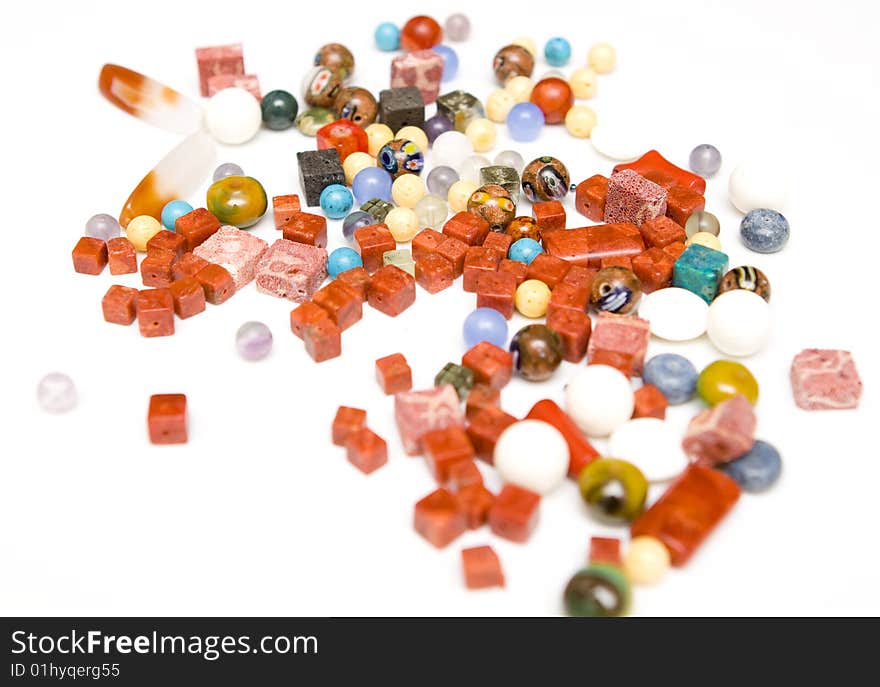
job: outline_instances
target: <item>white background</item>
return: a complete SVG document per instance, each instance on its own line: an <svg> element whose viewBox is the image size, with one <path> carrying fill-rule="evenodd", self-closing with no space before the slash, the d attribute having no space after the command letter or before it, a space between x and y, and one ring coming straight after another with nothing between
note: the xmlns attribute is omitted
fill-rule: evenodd
<svg viewBox="0 0 880 687"><path fill-rule="evenodd" d="M198 98L194 47L243 41L247 71L258 74L264 92L278 87L296 91L318 45L341 40L357 55L355 82L376 92L388 83L390 55L372 47L372 28L383 19L401 24L420 10L445 19L444 3L337 2L297 10L291 3L18 3L6 18L4 39L3 262L2 452L0 486L0 612L7 614L173 615L558 614L564 583L584 563L590 535L621 533L590 520L572 482L543 500L540 527L526 546L497 539L484 527L438 552L411 530L413 503L435 487L421 458L405 457L393 422L392 403L373 381L373 360L399 350L412 362L416 387L429 386L437 370L463 353L460 323L475 301L457 286L435 297L419 289L416 305L395 320L366 307L363 321L344 334L344 356L316 366L287 327L291 303L257 293L252 285L223 305L177 325L174 337L144 340L136 330L103 323L99 300L111 283L138 284L138 278L75 275L69 254L88 217L97 212L116 214L133 186L179 139L115 110L99 96L95 83L103 62L123 63ZM641 119L636 134L683 166L693 145L710 141L722 151L725 165L707 187L707 208L718 215L731 265L754 264L770 275L775 331L766 350L746 361L761 383L758 435L778 446L785 460L784 476L772 492L744 498L685 569L672 571L658 588L635 590L635 614L880 614L877 572L878 483L876 321L878 61L875 10L866 2L630 2L562 4L469 3L474 32L468 43L455 45L463 64L454 85L485 99L494 87L490 64L495 51L517 35L531 35L540 45L556 34L573 42L572 70L584 62L591 43L606 39L618 48L618 70L599 83L599 96L589 103L606 123L621 111ZM777 255L750 254L738 239L739 216L726 199L728 173L751 151L773 152L792 183L790 243ZM804 413L793 405L787 378L791 357L805 346L851 348L866 386L862 406L855 412ZM315 146L295 130L262 133L241 148L220 148L219 159L238 162L274 195L298 191L295 153ZM366 478L329 441L330 422L339 403L369 408L369 425L389 441L390 463ZM191 441L182 447L155 447L148 444L144 418L150 393L186 392L190 410ZM613 165L559 127L547 128L536 143L516 146L526 159L553 154L567 163L576 182ZM509 582L505 590L468 592L461 582L459 550L487 542L497 548ZM34 400L38 378L56 368L73 376L82 398L74 412L58 417L42 413ZM536 386L515 379L502 393L503 408L519 417L543 396L557 399L576 367L565 362L550 382ZM250 318L265 321L275 333L275 349L263 363L246 363L233 350L234 331ZM672 347L653 340L648 355L673 350L689 356L699 368L719 356L705 340ZM668 419L682 429L700 406L695 402L671 411ZM269 213L253 232L270 241L277 237ZM568 197L569 227L585 223ZM330 248L341 245L340 223L333 222ZM503 125L493 155L509 145ZM491 489L500 486L491 470L480 464ZM551 68L539 59L535 76Z"/></svg>

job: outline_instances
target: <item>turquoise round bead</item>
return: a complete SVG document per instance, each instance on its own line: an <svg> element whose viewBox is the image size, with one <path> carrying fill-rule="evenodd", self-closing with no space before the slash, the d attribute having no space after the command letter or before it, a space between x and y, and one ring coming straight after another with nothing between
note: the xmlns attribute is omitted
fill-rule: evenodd
<svg viewBox="0 0 880 687"><path fill-rule="evenodd" d="M547 41L544 50L544 55L547 62L552 66L559 67L566 65L569 61L571 54L571 45L567 39L559 37L554 37Z"/></svg>
<svg viewBox="0 0 880 687"><path fill-rule="evenodd" d="M346 247L342 247L336 249L330 253L327 264L327 268L329 276L334 279L340 274L350 269L364 265L361 256L353 249Z"/></svg>
<svg viewBox="0 0 880 687"><path fill-rule="evenodd" d="M530 265L537 255L544 252L543 248L539 242L531 238L519 238L510 246L508 255L509 259L525 263L526 265Z"/></svg>
<svg viewBox="0 0 880 687"><path fill-rule="evenodd" d="M374 34L374 39L379 50L386 51L393 51L398 49L400 44L400 29L392 23L388 22L383 22L376 27Z"/></svg>
<svg viewBox="0 0 880 687"><path fill-rule="evenodd" d="M331 184L322 191L319 198L319 203L322 210L330 219L342 219L347 215L353 206L354 199L350 190L346 187L340 184Z"/></svg>
<svg viewBox="0 0 880 687"><path fill-rule="evenodd" d="M193 207L185 201L181 200L172 200L163 207L161 214L161 223L169 231L175 231L175 223L178 218L188 213L193 211Z"/></svg>

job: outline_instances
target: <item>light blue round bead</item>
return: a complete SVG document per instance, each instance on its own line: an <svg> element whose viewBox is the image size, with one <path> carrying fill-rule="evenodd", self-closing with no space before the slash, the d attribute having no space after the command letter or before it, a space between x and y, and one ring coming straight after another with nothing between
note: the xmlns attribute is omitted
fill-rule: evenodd
<svg viewBox="0 0 880 687"><path fill-rule="evenodd" d="M782 468L782 463L780 455L776 448L768 443L760 440L756 440L752 449L744 455L719 467L721 470L737 482L743 491L750 492L762 492L771 487L779 478Z"/></svg>
<svg viewBox="0 0 880 687"><path fill-rule="evenodd" d="M363 264L361 256L356 251L351 248L345 247L334 249L329 255L327 265L327 270L330 277L334 279L341 273L353 268L362 266Z"/></svg>
<svg viewBox="0 0 880 687"><path fill-rule="evenodd" d="M322 210L330 219L340 219L346 216L351 209L354 201L352 194L347 187L340 184L331 184L322 191L319 198L319 203Z"/></svg>
<svg viewBox="0 0 880 687"><path fill-rule="evenodd" d="M547 62L552 66L559 67L566 65L569 61L571 54L571 46L568 40L560 37L555 37L548 40L544 49L544 55Z"/></svg>
<svg viewBox="0 0 880 687"><path fill-rule="evenodd" d="M537 139L545 123L545 119L542 111L536 104L529 102L523 102L513 106L509 112L506 119L509 134L513 140L520 142L530 142Z"/></svg>
<svg viewBox="0 0 880 687"><path fill-rule="evenodd" d="M459 60L456 52L450 47L441 44L430 49L440 55L444 61L444 67L441 79L442 83L452 81L456 77L459 67Z"/></svg>
<svg viewBox="0 0 880 687"><path fill-rule="evenodd" d="M362 227L376 224L375 218L367 212L358 210L347 215L343 221L342 228L344 238L348 241L352 241L355 230Z"/></svg>
<svg viewBox="0 0 880 687"><path fill-rule="evenodd" d="M754 209L745 215L740 226L741 238L748 249L761 253L772 253L781 250L788 240L790 232L789 223L783 215L775 210L765 209Z"/></svg>
<svg viewBox="0 0 880 687"><path fill-rule="evenodd" d="M392 202L391 190L393 181L391 175L385 170L379 167L367 167L358 172L353 179L352 189L357 200L360 205L373 198L379 198L388 202Z"/></svg>
<svg viewBox="0 0 880 687"><path fill-rule="evenodd" d="M698 374L693 364L686 358L677 354L668 353L654 356L645 363L642 374L644 383L653 385L661 391L670 405L677 405L689 401L696 393Z"/></svg>
<svg viewBox="0 0 880 687"><path fill-rule="evenodd" d="M530 265L537 255L544 252L540 243L533 239L529 238L521 238L516 241L510 246L508 254L509 259Z"/></svg>
<svg viewBox="0 0 880 687"><path fill-rule="evenodd" d="M161 214L161 223L169 231L175 231L175 223L178 218L192 211L193 207L185 201L181 200L172 200L163 207Z"/></svg>
<svg viewBox="0 0 880 687"><path fill-rule="evenodd" d="M466 346L471 348L481 341L486 341L502 348L506 348L508 332L508 324L503 315L493 308L481 307L471 312L464 320L463 329L463 335Z"/></svg>
<svg viewBox="0 0 880 687"><path fill-rule="evenodd" d="M395 24L388 22L383 22L376 27L374 34L375 43L379 50L386 51L393 51L399 49L400 37L400 30Z"/></svg>

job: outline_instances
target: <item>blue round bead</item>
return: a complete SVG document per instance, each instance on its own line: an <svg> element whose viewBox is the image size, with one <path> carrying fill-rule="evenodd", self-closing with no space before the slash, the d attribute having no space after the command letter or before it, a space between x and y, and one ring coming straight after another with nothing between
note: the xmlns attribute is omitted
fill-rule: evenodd
<svg viewBox="0 0 880 687"><path fill-rule="evenodd" d="M693 364L686 358L677 354L668 353L654 356L645 363L642 374L644 383L653 385L661 391L670 405L682 404L690 400L696 392L698 374Z"/></svg>
<svg viewBox="0 0 880 687"><path fill-rule="evenodd" d="M559 67L566 65L569 61L571 54L571 46L568 40L560 37L555 37L548 40L544 49L544 55L547 62L552 66Z"/></svg>
<svg viewBox="0 0 880 687"><path fill-rule="evenodd" d="M344 238L349 241L353 241L353 235L355 230L362 227L377 224L375 219L370 213L359 210L348 214L343 221L342 228Z"/></svg>
<svg viewBox="0 0 880 687"><path fill-rule="evenodd" d="M330 277L334 279L341 273L353 268L358 267L363 265L361 256L353 249L346 247L342 247L334 250L329 254L327 265L327 270Z"/></svg>
<svg viewBox="0 0 880 687"><path fill-rule="evenodd" d="M529 102L523 102L513 106L509 112L506 119L509 134L513 140L520 142L530 142L537 139L545 122L544 114L536 104Z"/></svg>
<svg viewBox="0 0 880 687"><path fill-rule="evenodd" d="M352 190L360 205L373 198L379 198L388 202L392 201L391 191L393 180L390 174L385 170L380 167L367 167L358 172L353 179Z"/></svg>
<svg viewBox="0 0 880 687"><path fill-rule="evenodd" d="M398 27L392 23L388 22L383 22L376 27L374 34L375 43L379 50L386 51L393 51L399 49L400 37L400 31Z"/></svg>
<svg viewBox="0 0 880 687"><path fill-rule="evenodd" d="M340 219L346 216L351 209L354 201L352 194L347 187L340 184L331 184L322 191L319 198L319 203L322 210L330 219Z"/></svg>
<svg viewBox="0 0 880 687"><path fill-rule="evenodd" d="M787 220L781 213L768 209L754 209L745 215L740 226L741 238L748 249L761 253L772 253L781 250L789 238L790 228Z"/></svg>
<svg viewBox="0 0 880 687"><path fill-rule="evenodd" d="M767 490L775 483L781 474L782 464L779 452L770 444L760 440L756 440L752 449L744 455L719 467L725 473L737 482L743 491L750 492L759 492Z"/></svg>
<svg viewBox="0 0 880 687"><path fill-rule="evenodd" d="M530 265L537 255L544 252L540 243L533 239L529 238L521 238L516 241L510 246L508 254L509 259L525 263L526 265Z"/></svg>
<svg viewBox="0 0 880 687"><path fill-rule="evenodd" d="M161 214L161 223L169 231L175 231L175 223L178 218L188 213L193 211L193 207L185 201L181 200L172 200L163 207Z"/></svg>
<svg viewBox="0 0 880 687"><path fill-rule="evenodd" d="M441 79L442 83L452 81L456 77L459 67L459 60L456 52L450 47L440 44L430 49L441 56L444 61L444 67Z"/></svg>
<svg viewBox="0 0 880 687"><path fill-rule="evenodd" d="M471 348L481 341L487 341L501 348L506 348L508 332L508 324L503 315L493 308L479 307L470 313L464 320L463 329L464 340L467 347Z"/></svg>

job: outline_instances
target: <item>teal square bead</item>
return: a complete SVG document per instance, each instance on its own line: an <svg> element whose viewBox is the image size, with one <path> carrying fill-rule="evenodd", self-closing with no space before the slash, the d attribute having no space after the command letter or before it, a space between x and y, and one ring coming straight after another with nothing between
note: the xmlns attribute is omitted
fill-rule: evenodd
<svg viewBox="0 0 880 687"><path fill-rule="evenodd" d="M707 303L711 303L717 293L719 283L721 278L728 268L728 257L725 253L697 244L691 244L674 263L673 278L673 286L683 288L691 291L704 299Z"/></svg>

